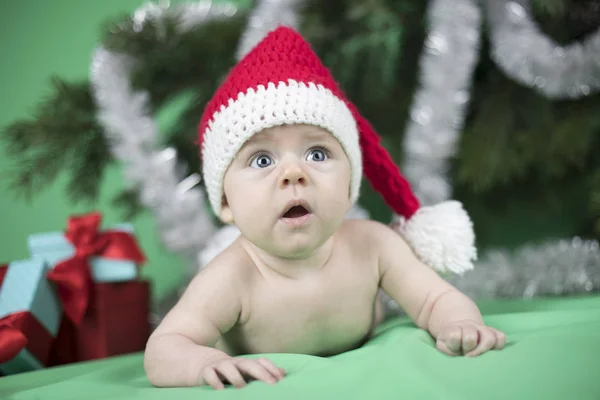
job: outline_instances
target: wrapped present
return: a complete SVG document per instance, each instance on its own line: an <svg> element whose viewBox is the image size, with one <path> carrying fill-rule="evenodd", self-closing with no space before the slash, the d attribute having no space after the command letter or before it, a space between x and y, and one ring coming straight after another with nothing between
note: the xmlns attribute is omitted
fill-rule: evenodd
<svg viewBox="0 0 600 400"><path fill-rule="evenodd" d="M50 365L56 365L79 361L84 361L143 351L150 334L149 314L150 310L150 284L146 281L131 281L120 283L94 283L92 300L82 321L76 326L68 319L63 319L58 337L52 350Z"/></svg>
<svg viewBox="0 0 600 400"><path fill-rule="evenodd" d="M81 324L77 329L76 338L76 349L77 359L81 361L102 358L124 354L143 351L150 334L149 318L150 308L150 292L149 281L131 281L117 284L100 283L94 285L94 293L93 300Z"/></svg>
<svg viewBox="0 0 600 400"><path fill-rule="evenodd" d="M50 352L46 366L49 367L73 363L78 361L76 351L76 332L74 323L70 319L63 316L61 320L57 335L50 350Z"/></svg>
<svg viewBox="0 0 600 400"><path fill-rule="evenodd" d="M149 325L148 320L150 296L148 282L138 281L138 268L145 258L135 239L131 225L123 224L104 230L100 229L101 215L96 212L69 218L66 231L37 234L29 237L28 244L33 257L48 261L52 266L47 278L56 284L64 315L49 361L51 365L55 365L100 358L143 350L149 335Z"/></svg>
<svg viewBox="0 0 600 400"><path fill-rule="evenodd" d="M94 282L122 282L136 279L138 266L146 260L139 248L130 225L120 225L111 229L100 230L101 214L96 212L69 218L66 231L31 235L28 239L28 244L32 258L49 262L52 267L47 278L57 285L58 294L66 316L77 326L81 321L87 309Z"/></svg>
<svg viewBox="0 0 600 400"><path fill-rule="evenodd" d="M12 262L1 269L0 274L2 278L0 285L0 369L4 374L9 374L28 371L41 368L46 365L54 339L57 333L62 314L61 306L54 287L45 277L50 267L45 261L31 259Z"/></svg>

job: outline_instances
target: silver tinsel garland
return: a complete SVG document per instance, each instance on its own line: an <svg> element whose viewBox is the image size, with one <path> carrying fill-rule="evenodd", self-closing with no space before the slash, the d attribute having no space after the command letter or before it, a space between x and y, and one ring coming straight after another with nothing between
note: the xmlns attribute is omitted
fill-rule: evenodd
<svg viewBox="0 0 600 400"><path fill-rule="evenodd" d="M480 11L474 0L433 0L427 10L429 31L420 61L419 87L411 111L411 119L405 137L404 148L406 156L403 171L413 186L417 196L425 204L434 204L450 198L452 186L449 177L449 161L457 151L459 133L462 128L465 110L468 102L471 77L478 55ZM580 293L598 290L600 282L600 255L597 242L575 239L546 242L541 245L526 245L514 252L494 250L484 254L473 270L461 275L447 277L453 284L473 298L517 297L526 298L537 296ZM528 14L519 10L514 2L488 0L488 13L505 34L510 33L514 45L502 47L505 60L511 58L517 66L528 65L540 57L535 44L548 39L540 37L539 31L532 29L516 29L514 15L512 20L497 9L502 5L519 14L518 23L524 23ZM600 73L591 69L592 60L600 61L600 51L593 51L589 44L587 49L578 48L578 60L586 60L588 67L574 71L581 75L575 79L583 84L600 78ZM573 78L556 73L554 83L545 86L547 91L557 87L569 87L568 81ZM389 310L397 310L398 306L388 297L383 295ZM596 47L600 42L596 38L600 33L590 40ZM493 41L503 36L496 36Z"/></svg>
<svg viewBox="0 0 600 400"><path fill-rule="evenodd" d="M447 276L445 279L474 301L501 298L529 300L535 297L547 297L577 295L600 291L600 247L596 241L587 241L576 237L570 240L557 240L533 245L526 245L514 251L498 250L488 251L475 268L462 275ZM382 293L381 297L386 306L387 316L403 315L404 311L388 296Z"/></svg>
<svg viewBox="0 0 600 400"><path fill-rule="evenodd" d="M580 98L598 92L600 88L600 28L583 41L561 46L540 31L531 15L530 0L486 0L487 13L490 29L490 38L492 49L491 56L501 69L513 79L536 90L551 99Z"/></svg>
<svg viewBox="0 0 600 400"><path fill-rule="evenodd" d="M122 162L126 180L129 185L139 188L141 203L152 211L156 219L162 240L169 250L184 256L194 263L198 253L215 231L215 227L205 205L205 194L199 186L201 176L196 173L186 177L185 167L177 164L176 151L172 148L163 148L158 142L158 126L147 112L150 108L149 95L146 91L137 91L132 89L129 79L130 72L136 60L124 54L115 54L101 47L95 51L91 68L91 78L95 99L99 108L98 117L107 135L112 155ZM170 16L178 16L179 28L182 32L194 26L219 18L229 18L238 11L233 4L223 3L215 4L206 1L170 7L167 2L159 5L149 3L137 10L132 17L139 30L148 20L161 21Z"/></svg>
<svg viewBox="0 0 600 400"><path fill-rule="evenodd" d="M519 298L528 299L541 296L561 296L592 292L600 290L600 247L596 241L584 240L577 237L570 240L559 240L523 246L513 252L498 250L489 251L474 270L469 271L462 276L452 276L447 279L466 294L475 299L496 298Z"/></svg>
<svg viewBox="0 0 600 400"><path fill-rule="evenodd" d="M471 75L478 57L480 34L480 10L474 0L432 0L427 12L427 17L429 30L423 53L420 59L419 89L416 94L411 110L411 117L404 140L405 161L403 167L403 172L411 183L418 198L425 205L436 204L449 198L451 194L451 184L447 178L449 167L449 159L455 154L459 135L463 125L464 116L470 96Z"/></svg>
<svg viewBox="0 0 600 400"><path fill-rule="evenodd" d="M242 58L257 44L265 37L268 32L274 29L279 25L289 26L296 29L298 25L298 15L297 10L304 0L259 0L251 13L245 30L241 38L236 55L238 60Z"/></svg>

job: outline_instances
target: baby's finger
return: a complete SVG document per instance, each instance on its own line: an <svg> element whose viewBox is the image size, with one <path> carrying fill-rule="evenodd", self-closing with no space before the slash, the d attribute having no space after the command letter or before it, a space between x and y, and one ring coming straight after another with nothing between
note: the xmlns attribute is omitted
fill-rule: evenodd
<svg viewBox="0 0 600 400"><path fill-rule="evenodd" d="M453 352L448 348L447 343L440 339L438 339L436 343L436 348L446 354L450 356L456 356L459 354L454 352Z"/></svg>
<svg viewBox="0 0 600 400"><path fill-rule="evenodd" d="M488 328L482 328L479 332L479 342L477 346L471 351L464 354L469 357L474 357L488 351L493 348L496 343L496 336L494 332Z"/></svg>
<svg viewBox="0 0 600 400"><path fill-rule="evenodd" d="M285 370L276 366L275 364L268 359L264 358L260 358L256 360L258 362L262 365L274 376L278 379L282 379L285 375Z"/></svg>
<svg viewBox="0 0 600 400"><path fill-rule="evenodd" d="M477 347L479 339L479 332L475 326L468 325L464 325L462 328L462 341L461 346L463 354L466 354L472 351Z"/></svg>
<svg viewBox="0 0 600 400"><path fill-rule="evenodd" d="M496 349L501 349L504 347L506 340L506 335L502 332L494 328L492 328L493 331L496 337L496 343L494 347Z"/></svg>
<svg viewBox="0 0 600 400"><path fill-rule="evenodd" d="M235 364L229 360L226 362L220 363L215 366L217 373L221 375L225 379L232 385L237 388L241 388L247 385L242 375Z"/></svg>
<svg viewBox="0 0 600 400"><path fill-rule="evenodd" d="M208 367L203 371L202 378L206 384L210 385L213 389L217 390L224 389L224 385L214 368L215 367Z"/></svg>
<svg viewBox="0 0 600 400"><path fill-rule="evenodd" d="M462 342L462 330L460 326L452 326L454 327L447 328L444 333L440 335L440 339L444 342L448 350L450 350L452 353L459 354L461 350Z"/></svg>
<svg viewBox="0 0 600 400"><path fill-rule="evenodd" d="M240 371L253 378L259 380L263 382L272 384L277 382L278 378L269 371L261 364L257 361L248 359L244 359L238 363L238 367Z"/></svg>

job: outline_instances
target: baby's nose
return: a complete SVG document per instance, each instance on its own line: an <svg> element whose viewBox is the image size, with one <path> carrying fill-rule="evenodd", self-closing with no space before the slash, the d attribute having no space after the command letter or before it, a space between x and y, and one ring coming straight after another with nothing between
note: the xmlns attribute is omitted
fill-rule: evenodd
<svg viewBox="0 0 600 400"><path fill-rule="evenodd" d="M285 169L281 179L281 186L284 187L297 184L302 185L306 185L308 182L308 178L304 171L298 163L288 163L285 167Z"/></svg>

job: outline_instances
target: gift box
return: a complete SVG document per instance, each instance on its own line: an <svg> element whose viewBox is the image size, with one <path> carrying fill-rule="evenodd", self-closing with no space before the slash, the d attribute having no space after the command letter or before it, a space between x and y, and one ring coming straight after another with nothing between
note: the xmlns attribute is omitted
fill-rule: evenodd
<svg viewBox="0 0 600 400"><path fill-rule="evenodd" d="M150 310L150 284L146 281L131 281L120 283L97 283L93 285L91 300L86 312L80 323L76 327L69 319L64 318L61 326L59 335L52 350L50 365L56 365L79 361L84 361L143 351L150 334L149 314Z"/></svg>
<svg viewBox="0 0 600 400"><path fill-rule="evenodd" d="M95 284L93 300L81 324L77 329L76 340L77 345L76 352L79 361L103 358L123 354L143 351L150 334L149 318L150 308L150 287L148 281L131 281L123 283L105 283Z"/></svg>
<svg viewBox="0 0 600 400"><path fill-rule="evenodd" d="M56 231L56 232L41 233L30 235L27 239L29 250L32 258L45 260L52 265L56 265L63 261L72 257L76 252L76 248L74 244L68 240L64 233ZM137 278L138 274L138 266L135 262L128 260L109 258L101 256L91 256L88 261L92 278L95 282L119 282L133 280ZM132 224L123 223L111 227L106 231L115 232L124 232L132 235L134 231Z"/></svg>
<svg viewBox="0 0 600 400"><path fill-rule="evenodd" d="M53 232L30 235L28 239L28 245L33 259L43 260L51 264L51 270L48 274L48 279L56 285L58 294L65 316L78 326L83 318L92 296L92 288L95 282L108 283L132 281L138 277L138 266L145 261L145 257L138 245L131 225L123 224L104 230L100 228L102 218L100 213L92 212L87 214L72 216L68 219L66 231L62 232Z"/></svg>
<svg viewBox="0 0 600 400"><path fill-rule="evenodd" d="M43 260L30 259L12 262L3 268L0 274L3 279L0 284L0 369L5 375L33 370L44 367L47 363L51 347L56 336L62 315L61 305L53 285L45 278L50 266Z"/></svg>
<svg viewBox="0 0 600 400"><path fill-rule="evenodd" d="M49 362L54 365L100 358L143 350L149 334L148 320L150 296L148 282L138 281L138 267L145 261L145 257L138 245L131 224L121 224L108 229L101 229L101 213L94 212L70 217L65 232L51 232L32 235L28 238L28 246L34 259L47 261L52 266L46 277L54 284L63 310L64 317L60 324L60 330L51 353Z"/></svg>

